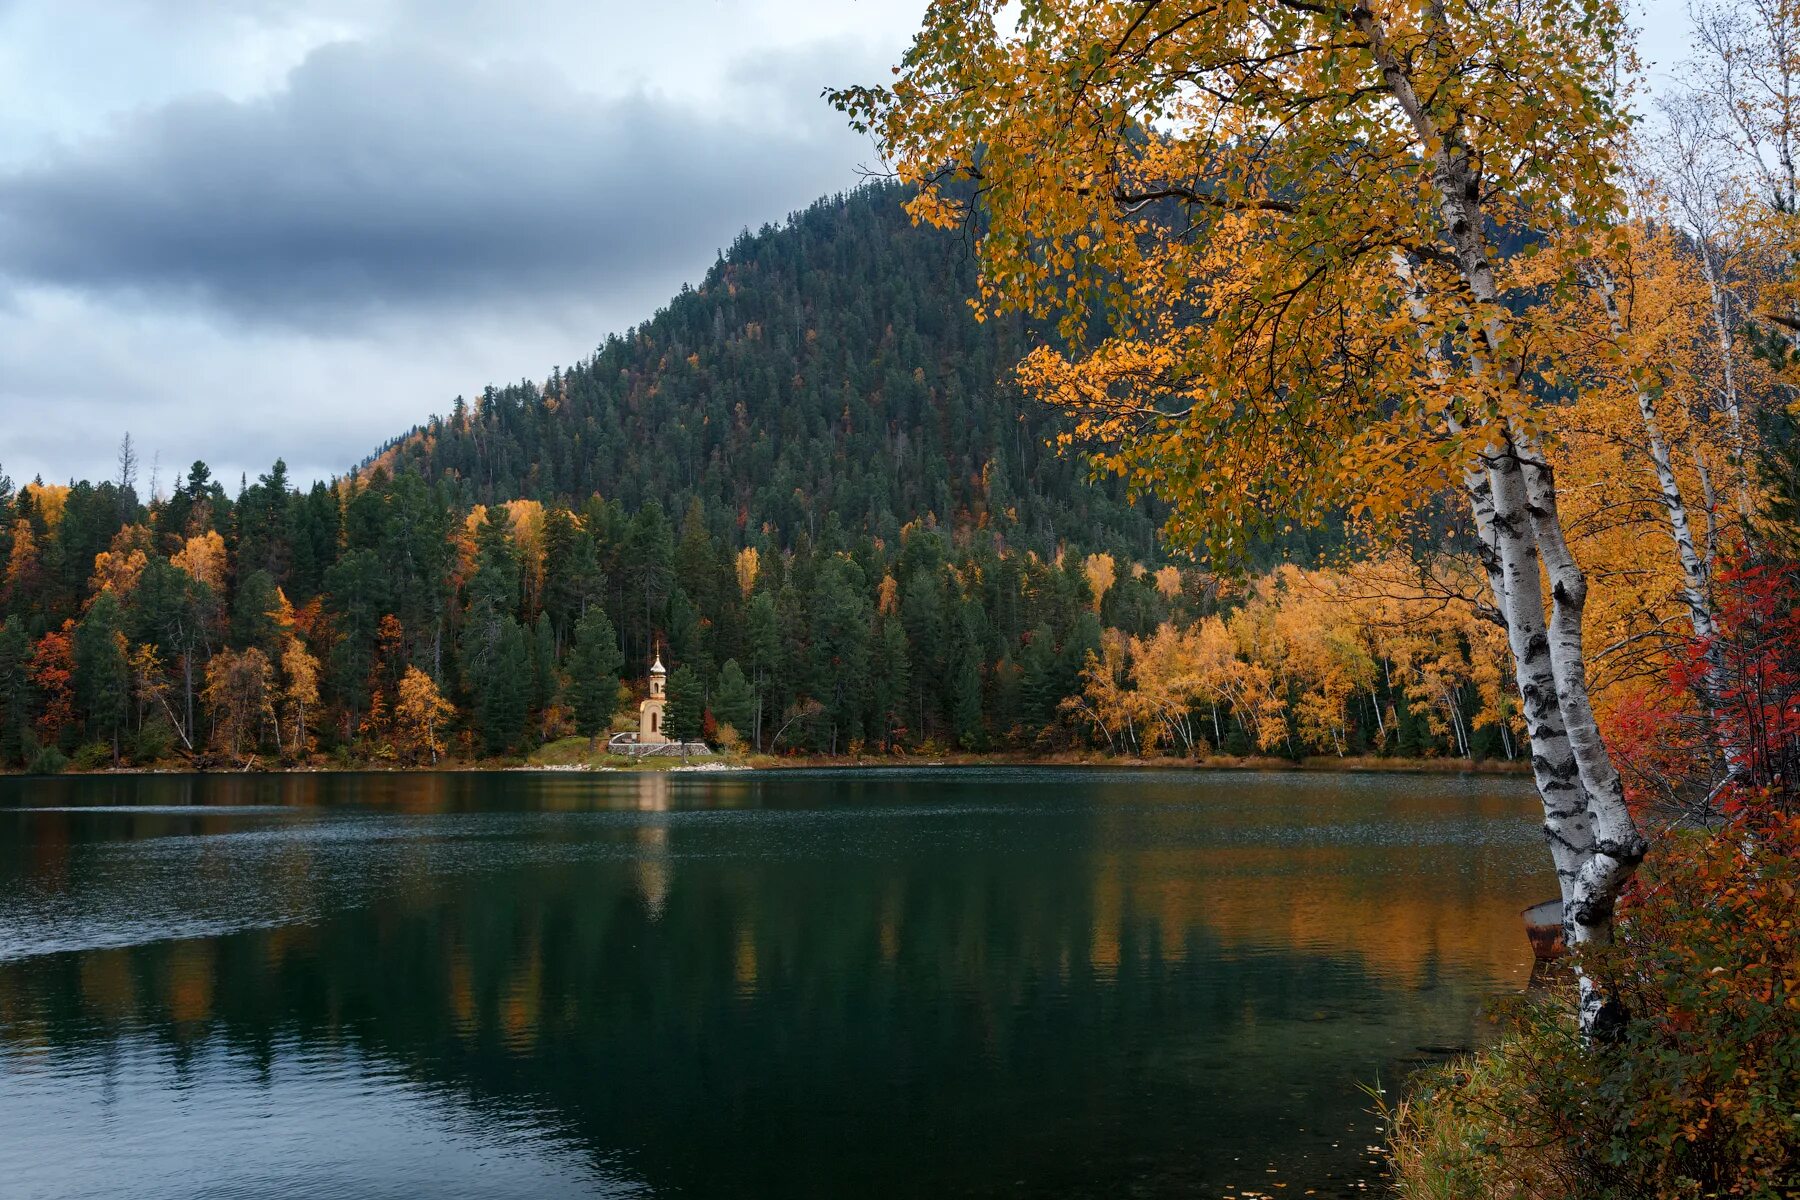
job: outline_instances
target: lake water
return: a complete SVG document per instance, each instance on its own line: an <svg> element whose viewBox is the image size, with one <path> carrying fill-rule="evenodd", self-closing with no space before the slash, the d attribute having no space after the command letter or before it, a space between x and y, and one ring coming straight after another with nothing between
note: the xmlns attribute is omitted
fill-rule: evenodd
<svg viewBox="0 0 1800 1200"><path fill-rule="evenodd" d="M1517 911L1554 891L1528 785L1511 780L1362 775L929 769L737 774L492 774L0 779L0 1193L7 1197L1082 1196L1365 1195L1379 1187L1376 1126L1360 1089L1479 1036L1482 997L1523 986L1531 966Z"/></svg>

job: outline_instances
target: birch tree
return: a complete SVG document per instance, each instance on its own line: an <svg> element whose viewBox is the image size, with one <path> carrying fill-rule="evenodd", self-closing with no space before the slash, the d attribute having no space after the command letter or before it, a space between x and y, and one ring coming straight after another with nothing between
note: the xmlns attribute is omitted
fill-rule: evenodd
<svg viewBox="0 0 1800 1200"><path fill-rule="evenodd" d="M1368 0L1067 0L1063 3L936 0L891 84L834 94L857 126L874 134L898 175L916 187L914 219L975 230L981 270L978 312L1014 310L1057 323L1063 346L1039 348L1020 367L1024 385L1077 417L1068 440L1084 443L1096 464L1171 502L1170 534L1223 556L1243 551L1246 534L1340 510L1389 516L1447 487L1464 488L1509 641L1571 945L1608 942L1617 895L1646 850L1592 715L1582 618L1588 588L1562 524L1554 465L1558 410L1540 344L1548 295L1581 285L1580 265L1610 251L1622 200L1615 178L1627 121L1618 81L1629 66L1626 22L1614 0ZM1590 1033L1618 1017L1602 986L1582 976L1582 1022ZM1431 300L1410 306L1394 260L1409 262ZM1495 231L1534 230L1504 258Z"/></svg>

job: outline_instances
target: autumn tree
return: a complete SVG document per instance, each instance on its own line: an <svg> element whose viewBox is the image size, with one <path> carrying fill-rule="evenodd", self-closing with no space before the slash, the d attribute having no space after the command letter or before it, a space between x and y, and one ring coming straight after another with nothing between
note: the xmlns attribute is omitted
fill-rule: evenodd
<svg viewBox="0 0 1800 1200"><path fill-rule="evenodd" d="M76 713L74 684L73 621L66 621L61 629L44 634L34 645L28 669L28 676L37 696L37 716L33 724L38 738L43 745L57 747L73 732Z"/></svg>
<svg viewBox="0 0 1800 1200"><path fill-rule="evenodd" d="M447 723L454 715L454 706L442 696L435 682L417 666L408 666L398 685L393 717L393 733L396 750L404 761L413 762L423 760L435 765L444 749L442 734Z"/></svg>
<svg viewBox="0 0 1800 1200"><path fill-rule="evenodd" d="M287 742L289 751L297 756L305 755L308 748L308 720L319 704L319 663L299 637L289 637L286 642L280 661L282 681L280 713L280 723L288 729Z"/></svg>
<svg viewBox="0 0 1800 1200"><path fill-rule="evenodd" d="M261 650L252 647L240 652L226 650L214 655L207 665L204 700L212 720L214 745L241 765L247 765L255 756L265 728L274 723L271 688L272 676L271 665Z"/></svg>
<svg viewBox="0 0 1800 1200"><path fill-rule="evenodd" d="M1496 608L1506 622L1571 943L1609 942L1616 896L1646 850L1591 712L1581 618L1588 584L1567 544L1555 486L1556 370L1533 337L1551 322L1542 297L1581 284L1583 266L1615 249L1617 155L1627 126L1618 84L1629 30L1613 0L1539 0L1508 6L1319 3L1283 0L1242 7L1093 0L1012 8L997 0L936 0L892 84L835 96L918 192L909 207L918 221L977 229L983 311L1015 310L1059 323L1063 346L1034 350L1020 370L1028 388L1071 412L1097 463L1171 502L1170 534L1222 554L1241 553L1247 536L1342 509L1388 515L1455 485L1465 490ZM1530 253L1505 259L1492 239L1497 228L1538 231ZM1618 1012L1583 975L1583 1029Z"/></svg>

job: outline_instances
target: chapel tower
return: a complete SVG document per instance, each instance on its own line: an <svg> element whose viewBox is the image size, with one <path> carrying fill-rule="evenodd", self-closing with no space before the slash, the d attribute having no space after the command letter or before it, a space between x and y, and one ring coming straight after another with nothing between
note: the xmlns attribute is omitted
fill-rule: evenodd
<svg viewBox="0 0 1800 1200"><path fill-rule="evenodd" d="M640 722L637 740L638 744L662 744L670 740L665 731L664 720L666 697L666 670L660 659L659 649L650 671L649 696L640 704Z"/></svg>

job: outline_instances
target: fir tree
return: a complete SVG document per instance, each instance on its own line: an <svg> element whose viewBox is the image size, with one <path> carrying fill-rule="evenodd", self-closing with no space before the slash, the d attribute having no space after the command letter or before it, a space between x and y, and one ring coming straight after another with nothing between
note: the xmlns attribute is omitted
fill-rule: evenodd
<svg viewBox="0 0 1800 1200"><path fill-rule="evenodd" d="M721 669L713 709L716 720L723 726L728 725L742 737L747 737L752 725L756 697L750 683L735 659L728 659Z"/></svg>
<svg viewBox="0 0 1800 1200"><path fill-rule="evenodd" d="M567 662L568 692L578 732L592 740L608 729L616 706L623 660L614 626L603 610L595 605L576 622L572 648Z"/></svg>
<svg viewBox="0 0 1800 1200"><path fill-rule="evenodd" d="M73 643L75 693L91 737L109 744L115 765L120 757L120 740L125 731L130 703L130 673L120 605L114 593L109 590L100 592L76 629Z"/></svg>
<svg viewBox="0 0 1800 1200"><path fill-rule="evenodd" d="M29 734L32 696L26 668L32 649L21 618L13 614L0 625L0 764L23 765Z"/></svg>
<svg viewBox="0 0 1800 1200"><path fill-rule="evenodd" d="M701 734L704 717L699 679L691 668L684 663L668 676L665 727L672 740L685 742L697 740Z"/></svg>

